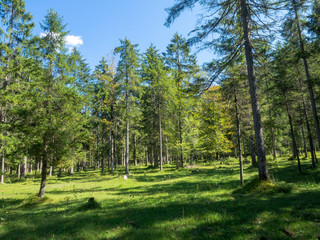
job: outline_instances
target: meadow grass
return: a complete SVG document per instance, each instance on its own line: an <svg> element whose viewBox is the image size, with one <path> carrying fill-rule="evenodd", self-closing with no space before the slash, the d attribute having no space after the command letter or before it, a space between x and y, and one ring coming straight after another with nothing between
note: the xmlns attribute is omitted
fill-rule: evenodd
<svg viewBox="0 0 320 240"><path fill-rule="evenodd" d="M239 168L236 159L230 159L205 165L198 165L183 169L176 170L174 166L166 165L163 172L143 166L131 167L131 174L126 181L123 177L124 169L120 168L113 174L100 175L99 171L92 170L76 173L72 176L52 177L48 179L45 199L41 200L35 196L39 189L40 178L30 174L24 182L7 178L6 185L0 185L0 239L102 239L251 239L320 239L320 169L310 169L310 159L302 159L303 173L299 174L294 160L283 158L275 161L269 161L269 169L272 181L265 185L260 185L256 178L258 169L250 167L249 162L245 166L245 181L247 185L242 188L239 187ZM87 201L93 197L93 208Z"/></svg>

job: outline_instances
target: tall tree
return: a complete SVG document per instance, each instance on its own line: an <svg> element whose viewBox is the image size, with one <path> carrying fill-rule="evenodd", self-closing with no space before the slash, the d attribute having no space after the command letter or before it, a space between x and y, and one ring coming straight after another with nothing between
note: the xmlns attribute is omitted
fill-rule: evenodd
<svg viewBox="0 0 320 240"><path fill-rule="evenodd" d="M253 118L258 159L259 179L266 180L269 178L265 151L264 138L261 119L260 109L258 99L256 78L254 64L253 47L251 37L251 29L258 30L257 22L262 20L261 14L268 15L268 5L269 1L259 1L243 0L237 1L221 0L213 2L208 0L179 0L176 4L168 10L169 15L166 24L169 25L180 15L183 10L193 8L197 3L201 5L213 14L209 14L210 18L204 18L201 25L193 31L198 34L191 40L194 42L201 42L207 39L214 32L218 38L204 43L204 47L215 47L219 49L221 53L228 54L223 60L222 68L218 68L217 75L221 73L224 67L230 63L238 53L242 46L244 46L250 91Z"/></svg>
<svg viewBox="0 0 320 240"><path fill-rule="evenodd" d="M139 59L139 55L137 49L137 45L133 45L127 38L124 40L120 40L120 46L115 49L114 52L119 55L120 59L118 63L117 70L117 77L119 82L120 80L121 87L125 97L124 101L125 103L125 124L126 128L125 157L125 173L130 175L129 168L129 161L130 153L129 149L130 137L130 125L132 125L134 119L136 119L139 114L139 111L137 105L137 101L140 94L140 79L138 75Z"/></svg>
<svg viewBox="0 0 320 240"><path fill-rule="evenodd" d="M1 23L0 32L1 32L0 39L0 69L1 73L0 94L0 133L1 145L0 149L1 155L1 183L4 183L4 172L6 155L11 151L8 142L17 142L18 139L16 139L13 133L10 133L8 128L12 122L12 117L8 113L11 107L17 102L14 98L19 93L19 82L21 82L21 78L28 69L28 59L25 53L31 35L31 31L34 25L31 21L33 17L26 10L24 1L18 0L5 0L0 2L0 19Z"/></svg>
<svg viewBox="0 0 320 240"><path fill-rule="evenodd" d="M195 55L191 54L190 47L185 39L181 35L175 34L167 48L165 55L168 68L172 71L173 78L175 82L177 91L176 103L177 121L177 125L178 141L177 146L179 146L179 163L176 168L184 167L184 151L183 147L184 121L186 113L188 99L187 90L192 79L198 71L198 67L196 63Z"/></svg>
<svg viewBox="0 0 320 240"><path fill-rule="evenodd" d="M157 129L154 129L153 134L154 153L159 151L160 165L160 171L164 170L163 169L163 130L162 126L163 118L166 108L166 104L168 103L170 97L170 93L172 93L170 83L170 78L167 70L165 66L163 57L159 53L153 44L147 50L144 56L142 64L142 78L146 86L146 90L144 92L145 103L150 103L142 106L144 108L146 107L149 113L145 114L146 122L150 122L150 115L152 115L153 126L157 126ZM157 160L158 159L154 158L155 162L157 166ZM158 150L156 146L160 146ZM159 139L159 142L156 140Z"/></svg>

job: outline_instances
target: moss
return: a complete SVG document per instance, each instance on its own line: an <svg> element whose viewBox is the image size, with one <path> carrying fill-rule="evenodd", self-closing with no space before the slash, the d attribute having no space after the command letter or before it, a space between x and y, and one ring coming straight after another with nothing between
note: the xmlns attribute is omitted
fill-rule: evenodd
<svg viewBox="0 0 320 240"><path fill-rule="evenodd" d="M232 192L235 194L249 194L270 193L288 193L292 192L293 188L292 184L288 184L281 182L277 182L269 180L265 181L260 180L256 178L254 178L254 179L245 184L242 188L239 188Z"/></svg>
<svg viewBox="0 0 320 240"><path fill-rule="evenodd" d="M41 198L36 195L32 195L34 196L30 196L30 197L23 201L22 206L22 207L26 207L27 208L32 207L43 204L44 203L49 202L49 198L46 196L42 198Z"/></svg>

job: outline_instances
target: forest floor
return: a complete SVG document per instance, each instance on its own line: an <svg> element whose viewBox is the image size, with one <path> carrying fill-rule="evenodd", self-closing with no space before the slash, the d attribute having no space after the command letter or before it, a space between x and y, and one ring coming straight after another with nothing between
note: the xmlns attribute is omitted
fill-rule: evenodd
<svg viewBox="0 0 320 240"><path fill-rule="evenodd" d="M320 171L311 169L309 159L302 160L303 174L298 174L296 161L282 158L275 161L269 160L269 170L273 183L263 191L253 187L254 179L257 175L257 169L250 167L250 163L245 164L245 183L252 181L245 187L247 191L239 190L239 168L236 159L217 162L210 166L199 165L178 170L173 166L165 165L165 172L143 166L131 168L131 174L126 181L122 176L124 170L120 169L113 174L101 175L98 171L90 170L84 172L76 173L72 176L50 177L47 186L45 199L41 202L35 195L39 190L40 178L30 174L25 181L11 179L11 183L0 185L0 239L4 240L25 239L84 239L144 239L300 239L320 239ZM86 204L91 197L95 198L97 209L91 209Z"/></svg>

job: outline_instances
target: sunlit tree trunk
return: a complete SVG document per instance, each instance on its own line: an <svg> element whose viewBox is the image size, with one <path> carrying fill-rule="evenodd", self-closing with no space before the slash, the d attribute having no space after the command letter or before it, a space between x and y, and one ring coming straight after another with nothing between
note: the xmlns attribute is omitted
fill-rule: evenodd
<svg viewBox="0 0 320 240"><path fill-rule="evenodd" d="M249 21L250 17L248 11L247 0L241 0L241 9L242 23L244 38L247 68L250 91L252 110L254 125L256 142L258 162L259 180L267 180L269 179L267 163L265 151L264 141L264 137L261 118L260 109L258 101L257 90L256 78L254 70L253 56L252 43L251 45L250 34Z"/></svg>

